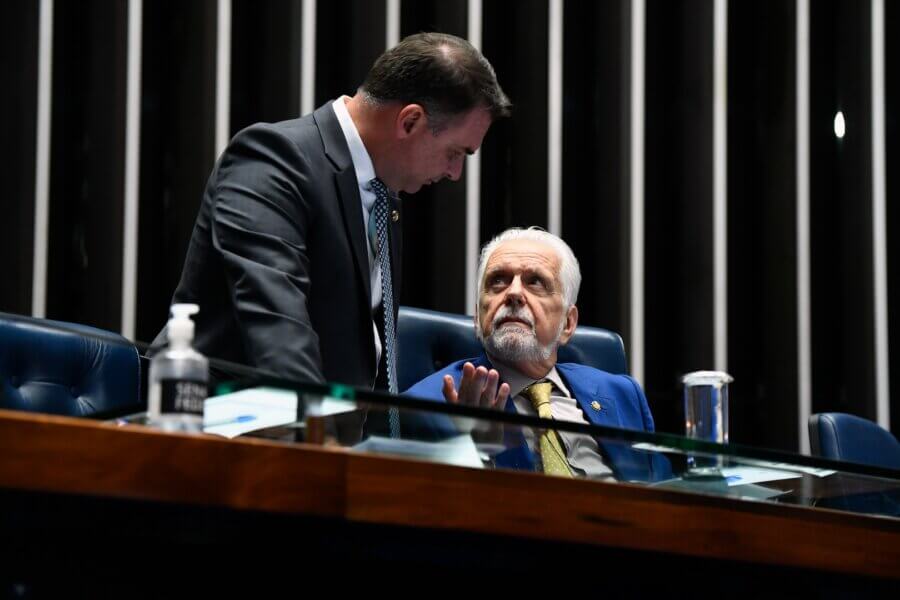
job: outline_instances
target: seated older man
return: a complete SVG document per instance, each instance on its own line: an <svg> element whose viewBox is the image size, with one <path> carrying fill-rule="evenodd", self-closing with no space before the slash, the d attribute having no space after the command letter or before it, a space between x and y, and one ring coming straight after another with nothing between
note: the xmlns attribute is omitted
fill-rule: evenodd
<svg viewBox="0 0 900 600"><path fill-rule="evenodd" d="M650 431L655 427L645 396L637 382L627 375L616 375L578 364L557 363L557 348L569 341L578 323L577 296L581 279L578 262L568 245L555 235L534 228L506 230L483 248L478 271L479 298L475 324L476 334L484 346L484 355L455 363L412 386L405 395L522 413L560 420ZM496 463L500 466L541 469L549 475L603 477L611 475L626 479L659 479L666 473L653 473L654 461L622 444L598 443L592 436L560 431L537 432Z"/></svg>

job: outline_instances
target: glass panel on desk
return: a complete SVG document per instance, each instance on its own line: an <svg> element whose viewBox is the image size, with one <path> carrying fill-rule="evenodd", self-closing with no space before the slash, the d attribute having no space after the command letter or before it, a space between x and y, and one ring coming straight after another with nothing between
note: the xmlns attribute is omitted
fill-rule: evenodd
<svg viewBox="0 0 900 600"><path fill-rule="evenodd" d="M697 493L825 508L900 518L900 471L734 445L719 445L664 433L652 433L558 421L546 421L530 416L391 395L340 385L307 384L269 378L251 367L210 359L215 374L237 378L241 383L215 390L218 395L205 402L204 432L230 438L246 435L339 448L355 452L388 455L478 469L509 469L539 473L545 471L540 451L543 437L551 430L563 445L557 452L565 456L561 469L577 479L629 483ZM57 332L93 340L103 347L124 347L130 362L135 347L118 335L78 325L6 315L6 321L37 328L48 335ZM137 397L139 372L147 370L134 365L134 391L126 391L114 406L94 407L89 417L104 420L142 407L142 399ZM147 424L145 413L114 419L116 424ZM143 353L148 350L145 344L135 343Z"/></svg>
<svg viewBox="0 0 900 600"><path fill-rule="evenodd" d="M214 417L208 410L209 432L230 436L240 434L292 442L303 442L363 453L378 454L479 469L507 469L540 473L544 470L539 450L542 433L554 430L563 441L571 474L578 479L629 483L703 494L825 508L900 518L900 472L871 466L851 464L762 449L710 443L665 433L654 433L557 421L546 421L530 416L385 394L339 385L271 385L208 400L210 407L233 404L229 410ZM267 414L249 419L252 401L269 406Z"/></svg>

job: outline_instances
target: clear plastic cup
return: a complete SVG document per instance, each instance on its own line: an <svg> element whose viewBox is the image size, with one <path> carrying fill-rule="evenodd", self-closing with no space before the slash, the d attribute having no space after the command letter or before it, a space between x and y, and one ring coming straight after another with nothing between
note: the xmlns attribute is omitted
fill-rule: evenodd
<svg viewBox="0 0 900 600"><path fill-rule="evenodd" d="M728 400L728 384L733 381L733 377L723 371L697 371L683 375L684 394L685 435L690 438L723 444L727 444L729 439ZM688 463L698 475L707 471L711 475L716 475L723 464L721 458L704 458L697 456L688 456Z"/></svg>

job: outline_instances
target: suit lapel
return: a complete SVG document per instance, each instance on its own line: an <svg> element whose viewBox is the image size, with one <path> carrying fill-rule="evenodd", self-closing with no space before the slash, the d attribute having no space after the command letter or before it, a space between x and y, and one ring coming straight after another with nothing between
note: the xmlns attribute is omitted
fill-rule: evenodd
<svg viewBox="0 0 900 600"><path fill-rule="evenodd" d="M599 383L576 375L572 367L566 363L557 363L557 371L568 387L572 395L577 401L585 416L591 423L604 426L621 427L616 400L610 397L602 396L598 389Z"/></svg>
<svg viewBox="0 0 900 600"><path fill-rule="evenodd" d="M402 265L401 261L402 253L402 219L401 202L398 196L390 199L391 222L390 233L391 257L391 263L394 303L395 312L399 310L399 293L401 289ZM393 215L398 215L398 220L394 222Z"/></svg>
<svg viewBox="0 0 900 600"><path fill-rule="evenodd" d="M345 230L353 251L357 275L361 286L365 293L363 297L368 307L371 296L371 286L368 263L367 244L358 185L350 153L330 101L315 111L314 117L320 132L326 154L335 167L335 183L341 207Z"/></svg>
<svg viewBox="0 0 900 600"><path fill-rule="evenodd" d="M578 365L557 364L557 370L563 378L588 419L594 424L619 428L622 427L616 399L600 392L600 382L591 378L579 377L576 371ZM661 466L655 466L658 457L633 449L629 442L597 437L599 448L618 479L629 481L650 481L660 478L666 478L667 471Z"/></svg>

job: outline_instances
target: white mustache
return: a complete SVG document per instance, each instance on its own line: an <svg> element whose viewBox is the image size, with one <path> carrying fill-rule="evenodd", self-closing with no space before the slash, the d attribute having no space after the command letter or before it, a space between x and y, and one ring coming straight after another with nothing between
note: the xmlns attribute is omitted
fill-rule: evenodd
<svg viewBox="0 0 900 600"><path fill-rule="evenodd" d="M529 325L533 332L534 328L534 318L529 308L523 306L519 309L510 309L508 305L502 305L493 319L492 325L495 330L499 327L502 320L512 318L520 320Z"/></svg>

